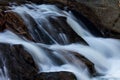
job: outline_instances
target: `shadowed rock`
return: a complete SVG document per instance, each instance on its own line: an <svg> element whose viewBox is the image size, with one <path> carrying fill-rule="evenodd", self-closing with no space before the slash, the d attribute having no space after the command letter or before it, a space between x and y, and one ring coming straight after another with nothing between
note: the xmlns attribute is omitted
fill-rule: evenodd
<svg viewBox="0 0 120 80"><path fill-rule="evenodd" d="M35 76L33 80L77 80L74 74L70 72L60 71L62 72L43 72Z"/></svg>
<svg viewBox="0 0 120 80"><path fill-rule="evenodd" d="M58 51L58 53L64 55L65 57L68 61L69 62L77 66L77 67L81 66L79 67L83 66L81 64L82 61L83 65L84 63L89 72L91 76L95 76L99 74L98 72L97 74L97 71L95 69L94 63L92 62L88 59L82 55L78 53L70 51L64 51L60 50L62 51Z"/></svg>
<svg viewBox="0 0 120 80"><path fill-rule="evenodd" d="M5 59L3 59L5 62L6 68L7 66L9 76L11 79L12 80L30 80L32 76L36 75L38 71L38 69L31 56L28 52L25 51L21 45L15 45L11 46L7 44L0 44L0 52L2 53L0 53L3 57Z"/></svg>
<svg viewBox="0 0 120 80"><path fill-rule="evenodd" d="M74 43L79 42L80 43L87 44L85 40L78 35L72 28L68 25L67 20L65 17L60 17L54 16L56 17L50 17L48 18L53 27L54 30L50 30L52 31L48 30L49 33L50 31L50 33L53 37L55 39L58 41L62 41L60 43L64 44L62 43L67 44L63 42L66 40L64 38L64 36L60 37L60 33L66 34L65 35L68 39L68 43Z"/></svg>

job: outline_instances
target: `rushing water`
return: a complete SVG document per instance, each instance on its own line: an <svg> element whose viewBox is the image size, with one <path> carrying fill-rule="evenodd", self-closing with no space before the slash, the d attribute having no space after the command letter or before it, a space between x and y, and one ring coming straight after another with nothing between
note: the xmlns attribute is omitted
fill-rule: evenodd
<svg viewBox="0 0 120 80"><path fill-rule="evenodd" d="M8 76L8 72L6 66L5 65L5 61L3 60L1 54L0 56L1 57L0 60L1 58L0 64L3 66L0 66L0 80L10 80Z"/></svg>
<svg viewBox="0 0 120 80"><path fill-rule="evenodd" d="M51 43L49 44L38 42L37 43L29 41L19 37L15 34L10 31L6 30L6 31L0 33L0 43L19 44L23 45L26 50L31 54L34 59L34 60L39 67L40 71L45 72L65 71L69 71L74 73L76 76L78 80L120 80L120 53L119 55L120 49L120 40L115 39L107 38L94 37L89 31L84 29L78 22L78 21L74 16L74 15L68 12L58 9L56 6L52 5L39 5L31 4L27 4L25 5L19 6L15 6L11 7L13 11L19 14L23 19L28 28L31 35L34 39L41 38L41 35L43 31L43 33L47 35L51 41ZM74 32L85 40L89 45L84 45L80 43L71 43L67 35L63 32L57 33L53 25L50 23L49 18L50 17L60 17L58 16L66 17L66 21L70 27ZM90 74L87 67L82 61L78 60L78 58L71 54L70 56L69 52L74 52L78 54L82 55L92 62L95 66L95 70L102 76L92 77L90 77ZM44 48L46 48L50 50L52 50L52 54L53 54L60 60L58 61L63 62L60 64L49 55L50 54L46 52ZM32 28L35 28L31 23L29 18L30 17L32 18L37 25L38 29L42 31L42 32L39 32L38 30ZM60 40L64 43L69 43L71 44L66 44L62 45L59 44L59 40ZM38 35L38 37L37 38L34 36ZM5 79L0 79L1 80L7 80ZM63 26L65 26L61 24L63 23L60 24ZM28 16L26 15L29 15L29 17ZM1 74L1 70L0 72Z"/></svg>

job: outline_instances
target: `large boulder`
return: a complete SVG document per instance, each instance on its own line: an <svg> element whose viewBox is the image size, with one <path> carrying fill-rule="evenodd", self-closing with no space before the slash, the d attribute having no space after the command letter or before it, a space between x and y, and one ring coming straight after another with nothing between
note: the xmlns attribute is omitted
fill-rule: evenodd
<svg viewBox="0 0 120 80"><path fill-rule="evenodd" d="M95 14L95 15L91 15L87 14L89 15L82 14L88 17L92 22L96 23L97 21L95 19L91 19L89 16L93 16L92 17L95 18L94 16L97 16L98 20L99 18L99 22L101 25L100 27L99 24L96 24L96 26L100 29L98 30L102 30L105 35L109 37L109 36L111 37L120 38L120 1L118 0L93 0L89 1L85 0L87 1L83 0L76 0L81 3L82 3L91 9Z"/></svg>

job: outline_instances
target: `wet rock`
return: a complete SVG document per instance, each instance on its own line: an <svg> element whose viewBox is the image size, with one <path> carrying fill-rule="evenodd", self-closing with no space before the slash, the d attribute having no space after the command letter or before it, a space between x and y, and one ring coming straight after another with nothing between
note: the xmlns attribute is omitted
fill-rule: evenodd
<svg viewBox="0 0 120 80"><path fill-rule="evenodd" d="M47 19L50 25L46 24L47 23L45 19L44 21L44 19L39 22L39 24L28 14L24 14L25 16L29 21L28 20L29 25L25 24L28 26L29 31L32 36L32 37L34 40L34 41L47 44L53 44L57 42L57 43L62 44L67 44L80 42L78 43L88 44L83 40L85 39L83 39L79 36L78 36L76 32L72 30L72 27L71 29L69 25L68 25L66 20L68 20L64 17L52 16L48 16ZM42 28L40 27L41 25L42 27Z"/></svg>
<svg viewBox="0 0 120 80"><path fill-rule="evenodd" d="M58 16L60 17L54 16L55 17L50 17L48 18L53 27L53 30L49 30L51 31L47 30L51 35L51 37L52 35L54 39L58 42L62 44L66 44L67 42L67 44L72 43L76 43L77 42L85 44L87 44L85 40L81 37L71 28L67 22L67 19L66 18L61 16L62 17ZM64 34L62 35L60 37L60 34ZM66 37L68 39L66 42Z"/></svg>
<svg viewBox="0 0 120 80"><path fill-rule="evenodd" d="M96 76L98 74L95 69L94 63L92 62L88 59L82 55L78 54L80 53L71 52L71 54L72 54L77 58L80 60L86 65L91 76Z"/></svg>
<svg viewBox="0 0 120 80"><path fill-rule="evenodd" d="M43 72L37 75L32 79L34 80L77 80L74 74L70 72L60 71L62 72Z"/></svg>
<svg viewBox="0 0 120 80"><path fill-rule="evenodd" d="M27 2L26 0L0 0L0 6L7 6L11 5L11 3L23 4Z"/></svg>
<svg viewBox="0 0 120 80"><path fill-rule="evenodd" d="M120 19L119 21L120 17L119 18L120 13L119 0L90 0L92 1L84 0L75 0L77 1L73 0L27 0L35 3L43 3L54 4L61 8L62 9L64 9L66 7L67 10L75 10L82 14L84 16L92 22L96 27L104 36L105 37L109 37L120 38L120 29L119 25ZM10 2L6 0L2 2L1 1L1 6L3 2L3 5L7 3L5 2ZM16 3L17 1L19 2L23 2L27 3L27 1L23 0L17 0ZM14 0L10 0L13 2L14 2L16 1Z"/></svg>
<svg viewBox="0 0 120 80"><path fill-rule="evenodd" d="M7 67L9 76L11 79L12 80L30 80L32 76L36 75L38 71L38 69L31 56L28 52L25 51L21 45L12 45L4 44L0 44L0 52L2 53L0 53L3 57L5 59L3 59L5 62L5 66Z"/></svg>
<svg viewBox="0 0 120 80"><path fill-rule="evenodd" d="M71 11L75 17L79 20L80 25L87 30L93 35L97 37L104 37L104 36L100 30L95 26L96 25L92 23L88 18L84 16L79 12L75 10L71 10Z"/></svg>
<svg viewBox="0 0 120 80"><path fill-rule="evenodd" d="M76 7L79 11L80 12L92 22L93 22L98 29L102 32L105 37L109 37L120 38L120 25L119 27L120 23L119 25L120 13L119 0L88 0L90 1L86 0L77 0L79 3L78 8ZM77 3L76 4L77 6Z"/></svg>
<svg viewBox="0 0 120 80"><path fill-rule="evenodd" d="M91 7L91 8L98 17L98 19L99 19L102 26L100 27L99 25L95 25L99 27L99 29L103 31L104 35L108 37L113 37L110 35L114 32L118 33L117 34L118 35L120 34L120 27L118 26L120 17L119 14L120 16L120 10L118 8L106 6L100 7L93 6L95 7ZM112 34L115 36L116 34ZM117 37L117 36L115 37L116 39ZM120 36L119 37L120 39Z"/></svg>
<svg viewBox="0 0 120 80"><path fill-rule="evenodd" d="M67 59L69 63L73 64L79 68L79 67L83 67L83 69L86 69L87 68L89 73L90 73L91 76L95 76L99 74L98 72L97 74L97 71L95 69L94 63L92 62L84 56L76 52L64 50L65 51L60 50L56 52L60 53L58 54L64 55L65 59ZM82 63L82 64L81 65L81 63ZM85 68L85 66L86 66L86 67Z"/></svg>
<svg viewBox="0 0 120 80"><path fill-rule="evenodd" d="M28 14L26 13L24 14L25 16L29 21L28 22L29 24L24 23L26 24L29 31L29 33L32 37L34 41L46 44L54 44L55 43L50 37L47 33L46 35L46 30L45 32L44 28L40 28L36 21ZM45 22L45 24L46 24L46 23ZM44 27L44 26L43 25L43 27Z"/></svg>
<svg viewBox="0 0 120 80"><path fill-rule="evenodd" d="M119 18L120 13L119 0L49 0L45 2L53 4L59 5L55 3L58 3L62 5L61 8L62 6L65 7L66 5L67 9L68 10L74 10L79 12L80 13L92 22L104 36L105 37L109 37L120 38L120 29L119 22L120 16Z"/></svg>
<svg viewBox="0 0 120 80"><path fill-rule="evenodd" d="M3 31L7 29L8 30L10 30L19 35L21 35L25 37L30 40L33 40L31 36L29 35L28 30L24 22L20 16L14 12L10 11L9 12L7 8L7 10L5 9L1 11L0 14L0 31Z"/></svg>

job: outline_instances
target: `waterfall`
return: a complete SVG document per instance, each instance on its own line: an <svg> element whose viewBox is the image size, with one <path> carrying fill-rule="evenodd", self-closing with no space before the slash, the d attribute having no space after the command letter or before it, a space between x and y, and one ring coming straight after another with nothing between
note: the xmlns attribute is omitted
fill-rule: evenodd
<svg viewBox="0 0 120 80"><path fill-rule="evenodd" d="M11 11L15 12L21 16L27 26L28 29L30 34L36 41L37 42L33 42L23 38L8 30L4 30L6 31L0 33L0 43L7 43L12 45L17 44L21 44L27 52L29 52L32 56L35 62L39 67L39 71L37 72L47 72L64 71L68 71L74 73L78 80L120 80L120 54L119 55L120 49L119 50L120 44L120 40L116 39L108 38L96 37L83 27L82 27L77 19L73 14L60 9L53 5L44 5L46 4L41 5L29 4L24 4L26 5L17 6L13 6L11 7ZM94 64L95 69L100 75L94 77L94 76L91 77L87 66L75 56L73 54L75 53L83 56L86 58ZM76 42L71 42L70 40L70 36L75 37L72 34L76 34L78 38L79 37L80 37L85 40L88 44L88 45ZM69 27L68 28L61 23L63 22L58 19L62 17L64 19L66 19L66 23L67 23ZM56 60L51 56L49 54L45 49L51 50L51 52L59 61ZM57 26L53 24L52 23L52 19L59 23ZM0 80L10 80L8 79L2 79L2 76L0 76ZM69 32L66 32L70 30L71 30L71 28L73 33ZM1 73L1 68L0 70L0 75ZM33 21L31 23L30 19L31 20ZM69 30L65 30L65 28L67 29ZM67 35L70 33L71 35ZM61 64L58 63L61 62ZM32 24L34 23L35 25ZM47 36L47 41L46 39Z"/></svg>

